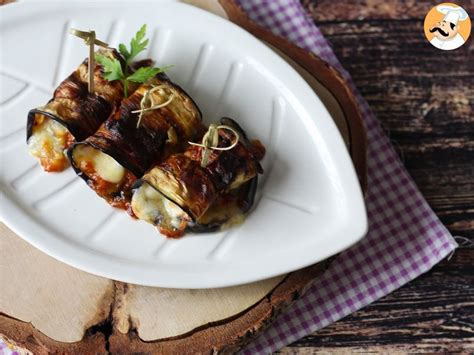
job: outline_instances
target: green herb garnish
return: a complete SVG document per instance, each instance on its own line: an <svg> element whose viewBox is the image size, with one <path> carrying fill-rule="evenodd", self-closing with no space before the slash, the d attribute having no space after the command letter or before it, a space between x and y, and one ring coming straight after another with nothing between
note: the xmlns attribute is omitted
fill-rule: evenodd
<svg viewBox="0 0 474 355"><path fill-rule="evenodd" d="M134 38L131 39L130 44L130 51L127 49L125 44L121 43L119 45L119 51L124 58L126 62L126 66L128 67L133 59L141 52L147 48L145 47L149 44L149 39L144 39L146 34L146 24L144 24L136 34Z"/></svg>
<svg viewBox="0 0 474 355"><path fill-rule="evenodd" d="M104 70L104 78L109 81L121 80L124 87L124 96L128 98L128 82L143 83L159 73L170 67L163 68L153 67L141 67L133 72L130 67L132 60L141 52L146 49L150 39L145 39L146 31L146 24L144 24L136 34L134 38L130 41L130 49L127 49L126 45L122 43L119 44L119 51L125 62L124 68L119 60L115 58L111 58L100 54L96 54L95 58L102 66Z"/></svg>

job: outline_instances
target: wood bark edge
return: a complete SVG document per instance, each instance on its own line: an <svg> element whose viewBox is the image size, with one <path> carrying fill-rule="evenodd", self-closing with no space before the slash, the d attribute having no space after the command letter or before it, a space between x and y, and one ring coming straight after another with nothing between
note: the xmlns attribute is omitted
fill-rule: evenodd
<svg viewBox="0 0 474 355"><path fill-rule="evenodd" d="M97 330L97 326L88 329L84 337L80 342L70 343L61 342L50 338L34 328L32 324L10 317L0 312L0 338L20 349L26 349L30 351L34 354L101 354L107 354L105 334Z"/></svg>
<svg viewBox="0 0 474 355"><path fill-rule="evenodd" d="M135 330L131 330L126 335L114 330L109 339L109 345L111 353L117 354L129 352L134 353L178 354L187 353L191 348L193 353L232 353L240 349L244 346L263 330L286 308L301 296L313 281L325 272L329 264L328 260L290 274L269 294L250 308L228 319L206 325L181 336L148 342L142 341Z"/></svg>

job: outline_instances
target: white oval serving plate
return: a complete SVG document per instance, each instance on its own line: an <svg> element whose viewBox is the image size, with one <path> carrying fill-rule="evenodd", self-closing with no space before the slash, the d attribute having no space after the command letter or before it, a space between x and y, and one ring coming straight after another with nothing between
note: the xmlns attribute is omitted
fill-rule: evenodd
<svg viewBox="0 0 474 355"><path fill-rule="evenodd" d="M0 125L0 154L1 218L13 231L44 252L70 265L101 276L132 283L173 288L205 288L230 286L256 281L295 270L313 264L339 252L358 241L366 233L367 223L362 194L349 156L342 139L325 107L303 79L281 58L251 35L229 22L196 8L175 2L139 3L45 3L15 3L0 8ZM224 115L235 118L247 131L250 137L259 138L268 149L263 164L265 172L260 179L255 206L243 224L225 231L206 234L188 234L178 240L165 239L149 224L131 219L126 213L111 208L69 169L63 173L47 174L27 152L25 127L28 110L48 102L55 87L87 56L87 48L79 39L67 34L68 28L95 29L98 37L115 46L120 42L127 43L142 23L148 24L149 48L143 57L151 57L160 65L175 65L167 74L195 99L208 123Z"/></svg>

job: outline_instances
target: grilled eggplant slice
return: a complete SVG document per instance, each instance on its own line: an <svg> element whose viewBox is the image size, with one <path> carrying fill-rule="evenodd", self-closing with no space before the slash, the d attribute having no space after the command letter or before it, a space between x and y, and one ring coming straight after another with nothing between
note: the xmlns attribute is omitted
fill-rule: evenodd
<svg viewBox="0 0 474 355"><path fill-rule="evenodd" d="M43 169L50 172L64 170L69 164L64 152L75 140L79 141L85 139L94 133L99 127L110 115L120 103L123 95L123 87L120 81L108 82L103 76L102 67L98 64L94 67L95 94L88 94L88 60L86 59L76 70L57 87L52 98L45 106L33 109L29 112L27 122L27 141L30 154L38 158ZM122 60L118 52L112 49L102 49L98 51L104 55Z"/></svg>
<svg viewBox="0 0 474 355"><path fill-rule="evenodd" d="M131 194L131 187L134 181L142 176L146 170L156 162L162 161L165 157L179 149L183 142L196 139L202 132L204 128L201 121L201 112L195 103L180 87L176 85L164 74L159 74L141 86L128 98L123 100L119 109L91 136L84 141L75 143L70 149L68 153L72 165L78 175L82 177L97 194L102 197L113 206L128 210ZM140 109L140 104L146 92L156 87L160 88L151 94L153 101L157 104L165 102L173 95L173 99L165 106L158 109L144 112L139 123L139 113L133 112Z"/></svg>
<svg viewBox="0 0 474 355"><path fill-rule="evenodd" d="M245 216L253 205L255 197L258 181L258 175L253 178L239 187L226 193L219 195L217 199L201 217L195 221L189 222L187 226L187 230L197 233L200 233L213 231L242 223L245 218Z"/></svg>
<svg viewBox="0 0 474 355"><path fill-rule="evenodd" d="M264 149L259 141L249 142L245 134L235 121L227 118L222 118L221 123L232 127L240 133L239 143L232 150L222 151L213 150L210 155L208 164L204 169L200 164L202 147L190 146L183 154L174 154L162 163L152 168L136 183L132 200L132 210L137 217L158 226L161 233L169 237L178 237L182 235L186 228L198 231L210 230L215 229L227 222L238 212L242 215L250 209L255 194L256 178L258 174L264 172L258 161L264 157ZM219 130L219 147L229 146L235 137L226 130Z"/></svg>

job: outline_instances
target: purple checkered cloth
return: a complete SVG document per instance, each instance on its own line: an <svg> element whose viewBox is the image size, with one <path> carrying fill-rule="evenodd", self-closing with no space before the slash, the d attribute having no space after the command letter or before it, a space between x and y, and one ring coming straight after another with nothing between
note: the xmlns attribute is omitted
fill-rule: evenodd
<svg viewBox="0 0 474 355"><path fill-rule="evenodd" d="M369 234L359 243L342 253L334 260L329 269L322 277L317 279L307 292L244 350L245 354L266 353L274 351L334 322L379 299L430 269L454 250L458 245L431 209L402 164L393 147L367 103L357 91L348 72L344 70L327 41L306 13L297 0L240 0L240 5L254 21L300 46L315 53L341 72L355 93L364 117L368 140L368 189L366 200L369 223Z"/></svg>

